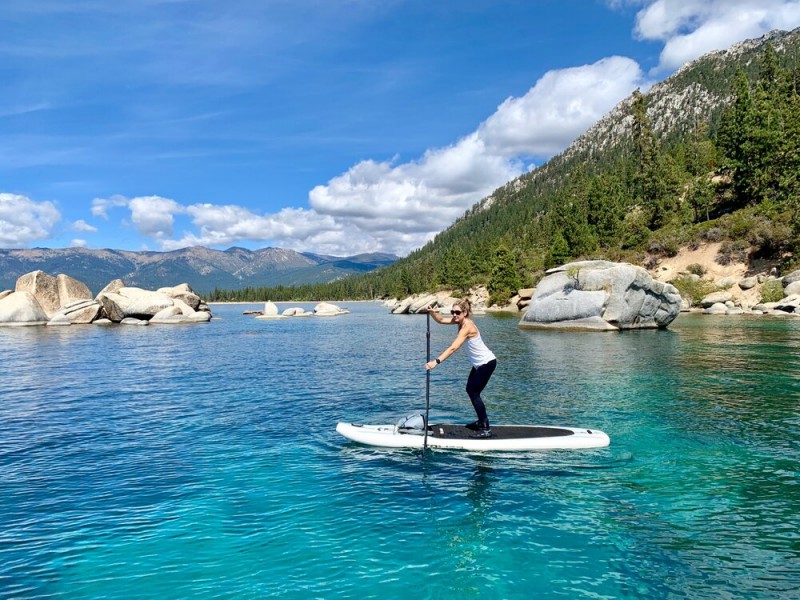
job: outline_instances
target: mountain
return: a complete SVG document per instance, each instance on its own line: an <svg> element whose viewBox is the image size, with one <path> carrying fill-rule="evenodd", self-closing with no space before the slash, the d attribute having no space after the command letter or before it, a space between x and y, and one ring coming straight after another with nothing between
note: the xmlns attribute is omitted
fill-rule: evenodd
<svg viewBox="0 0 800 600"><path fill-rule="evenodd" d="M116 277L123 279L128 285L152 289L187 282L199 293L206 294L216 287L228 289L331 282L353 274L361 274L390 264L397 260L396 256L378 253L344 257L325 256L278 248L251 250L235 247L222 251L197 246L169 252L139 252L105 249L98 250L81 248L51 249L40 248L28 249L0 250L0 290L14 288L16 280L20 275L39 269L53 275L63 273L86 283L95 293Z"/></svg>
<svg viewBox="0 0 800 600"><path fill-rule="evenodd" d="M776 30L756 39L742 41L725 50L713 51L687 63L668 78L652 86L644 95L647 100L647 113L654 134L664 141L674 140L689 135L700 125L707 125L712 133L716 131L723 111L732 101L731 89L737 69L741 69L755 80L759 67L759 61L767 45L772 45L784 64L796 68L800 51L800 27L789 32ZM523 196L534 188L552 189L558 186L566 174L580 165L597 165L608 164L621 154L629 151L632 143L634 118L632 112L635 95L632 95L621 102L558 155L552 158L540 167L511 181L477 204L466 213L467 217L511 196Z"/></svg>

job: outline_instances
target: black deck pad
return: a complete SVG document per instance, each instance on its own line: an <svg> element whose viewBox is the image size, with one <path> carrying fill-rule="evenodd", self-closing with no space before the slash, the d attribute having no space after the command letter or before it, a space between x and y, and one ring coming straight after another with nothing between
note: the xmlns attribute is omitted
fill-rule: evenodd
<svg viewBox="0 0 800 600"><path fill-rule="evenodd" d="M528 426L491 426L492 437L481 439L513 439L555 437L572 435L575 433L568 429ZM432 424L430 433L431 437L445 439L473 439L478 437L476 432L462 425L446 424Z"/></svg>

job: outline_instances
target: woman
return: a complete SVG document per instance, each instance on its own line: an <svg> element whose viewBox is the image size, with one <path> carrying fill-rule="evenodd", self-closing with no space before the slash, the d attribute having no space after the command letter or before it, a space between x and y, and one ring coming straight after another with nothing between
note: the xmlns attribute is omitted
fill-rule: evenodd
<svg viewBox="0 0 800 600"><path fill-rule="evenodd" d="M450 318L442 318L438 312L429 306L426 310L431 314L436 322L442 324L456 324L458 328L458 333L453 343L434 360L425 364L426 369L431 370L456 352L462 345L466 344L468 358L473 365L467 381L466 390L477 415L477 421L466 426L477 431L477 435L481 437L490 437L491 433L489 422L485 405L481 398L481 393L486 386L497 365L496 357L488 348L482 340L480 333L474 322L470 317L471 311L471 303L466 299L459 301L453 305Z"/></svg>

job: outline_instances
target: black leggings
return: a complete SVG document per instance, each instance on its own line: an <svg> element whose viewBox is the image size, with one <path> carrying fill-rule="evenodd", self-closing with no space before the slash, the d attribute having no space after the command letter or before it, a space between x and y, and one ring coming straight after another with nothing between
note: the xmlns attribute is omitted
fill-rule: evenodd
<svg viewBox="0 0 800 600"><path fill-rule="evenodd" d="M480 426L489 427L488 417L485 405L481 398L481 393L486 386L495 369L497 364L497 360L493 360L477 367L473 367L469 375L466 387L466 391L471 401L477 416Z"/></svg>

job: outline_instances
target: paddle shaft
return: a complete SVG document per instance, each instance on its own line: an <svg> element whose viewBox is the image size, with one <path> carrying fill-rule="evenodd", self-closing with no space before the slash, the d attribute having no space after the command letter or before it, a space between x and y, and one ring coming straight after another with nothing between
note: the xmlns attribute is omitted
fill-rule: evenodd
<svg viewBox="0 0 800 600"><path fill-rule="evenodd" d="M428 426L430 403L430 370L426 368L426 407L424 423L424 443L423 450L427 450ZM431 358L430 341L430 311L426 315L427 319L426 323L427 327L426 334L427 356L427 362L430 362Z"/></svg>

